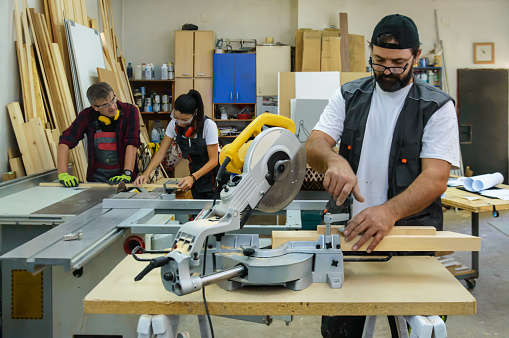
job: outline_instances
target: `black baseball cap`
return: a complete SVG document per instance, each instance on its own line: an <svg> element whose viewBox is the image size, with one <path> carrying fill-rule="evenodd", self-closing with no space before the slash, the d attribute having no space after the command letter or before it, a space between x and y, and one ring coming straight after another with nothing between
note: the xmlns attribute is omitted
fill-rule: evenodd
<svg viewBox="0 0 509 338"><path fill-rule="evenodd" d="M391 49L402 49L415 48L420 45L418 31L416 26L413 20L406 16L398 14L391 14L381 19L374 29L371 41L371 44L379 47ZM387 43L377 43L377 38L384 33L392 34L399 42L399 44Z"/></svg>

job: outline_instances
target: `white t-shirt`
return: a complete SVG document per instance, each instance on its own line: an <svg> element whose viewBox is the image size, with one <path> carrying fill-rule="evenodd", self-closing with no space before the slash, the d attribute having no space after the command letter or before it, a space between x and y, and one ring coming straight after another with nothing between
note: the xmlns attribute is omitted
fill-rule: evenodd
<svg viewBox="0 0 509 338"><path fill-rule="evenodd" d="M354 200L352 212L352 217L368 207L380 205L387 202L389 157L395 125L412 84L410 84L395 92L385 92L377 85L374 91L368 116L357 174L358 185L365 202L361 203ZM450 163L454 169L459 167L459 139L456 113L453 103L450 101L433 114L424 128L420 158L431 158L444 160ZM331 98L314 129L324 132L330 136L337 142L342 135L345 117L345 101L341 93L341 89L338 89Z"/></svg>
<svg viewBox="0 0 509 338"><path fill-rule="evenodd" d="M218 144L218 129L216 123L210 119L205 119L204 123L203 136L207 145ZM168 124L165 134L170 138L175 139L176 135L175 128L175 120L171 120ZM197 138L197 133L196 133L193 138Z"/></svg>

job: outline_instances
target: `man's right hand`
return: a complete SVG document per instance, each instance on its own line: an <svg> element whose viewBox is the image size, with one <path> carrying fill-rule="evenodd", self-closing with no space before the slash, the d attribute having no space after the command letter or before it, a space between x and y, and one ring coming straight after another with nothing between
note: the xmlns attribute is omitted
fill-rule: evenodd
<svg viewBox="0 0 509 338"><path fill-rule="evenodd" d="M360 202L364 202L364 198L361 194L357 183L357 179L350 166L347 161L341 158L336 158L328 163L328 168L325 173L325 177L323 183L324 187L330 194L336 202L337 206L339 206L343 204L348 196L352 193L355 199Z"/></svg>
<svg viewBox="0 0 509 338"><path fill-rule="evenodd" d="M77 177L70 175L66 172L63 172L58 175L59 182L66 187L76 187L79 185L79 181Z"/></svg>
<svg viewBox="0 0 509 338"><path fill-rule="evenodd" d="M136 179L133 183L134 186L141 186L147 183L148 181L148 177L143 174L144 175L138 175Z"/></svg>

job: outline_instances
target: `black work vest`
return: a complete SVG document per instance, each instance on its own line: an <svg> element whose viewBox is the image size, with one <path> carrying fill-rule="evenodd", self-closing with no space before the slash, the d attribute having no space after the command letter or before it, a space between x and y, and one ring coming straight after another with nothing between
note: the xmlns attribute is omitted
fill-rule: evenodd
<svg viewBox="0 0 509 338"><path fill-rule="evenodd" d="M414 78L414 82L405 101L395 127L390 152L388 176L389 188L387 194L388 199L400 194L418 177L422 170L420 155L422 147L422 138L426 124L433 114L452 99L449 95L423 81ZM345 119L339 152L349 163L353 171L357 173L368 115L370 110L375 81L373 77L368 77L349 82L341 87L341 92L345 100ZM439 196L433 203L420 212L397 221L395 225L410 225L414 226L421 225L434 226L441 231L443 227L443 216L441 199Z"/></svg>
<svg viewBox="0 0 509 338"><path fill-rule="evenodd" d="M181 127L175 124L176 135L175 140L182 152L182 157L189 160L189 169L191 174L201 169L209 160L207 145L203 135L204 126L201 127L196 134L197 138L189 138L184 136L186 128ZM194 183L191 189L194 199L211 199L214 197L215 187L215 179L219 168L219 164L208 173L197 179ZM204 123L208 117L204 116Z"/></svg>

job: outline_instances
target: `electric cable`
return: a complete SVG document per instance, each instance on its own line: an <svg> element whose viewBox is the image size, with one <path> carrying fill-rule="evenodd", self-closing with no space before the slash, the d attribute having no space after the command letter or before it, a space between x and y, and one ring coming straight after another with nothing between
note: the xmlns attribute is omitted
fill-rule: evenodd
<svg viewBox="0 0 509 338"><path fill-rule="evenodd" d="M209 311L205 294L205 286L203 286L202 289L202 294L205 308L207 317L209 324L212 338L214 338L214 332L212 323ZM208 237L207 235L205 242L204 252L203 261L203 276L205 276L206 272L206 256L208 244Z"/></svg>

